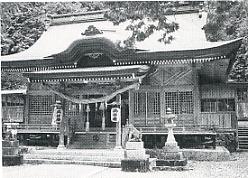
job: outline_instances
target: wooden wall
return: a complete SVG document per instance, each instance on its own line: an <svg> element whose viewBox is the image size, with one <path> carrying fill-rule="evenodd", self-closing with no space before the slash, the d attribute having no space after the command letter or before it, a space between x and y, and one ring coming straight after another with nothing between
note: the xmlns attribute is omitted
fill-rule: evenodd
<svg viewBox="0 0 248 178"><path fill-rule="evenodd" d="M180 107L184 104L191 105L191 110L189 109L188 113L183 113L181 110L182 108L179 109L172 106L172 109L176 115L175 123L179 126L187 125L191 126L195 124L195 119L194 112L195 108L193 105L196 99L195 94L195 79L195 68L191 64L187 65L183 64L178 64L174 65L161 65L157 66L156 71L152 74L145 81L141 86L139 90L135 91L131 91L129 95L130 97L129 109L130 113L129 118L130 122L134 124L135 126L152 127L154 126L159 127L163 126L164 121L162 119L166 112L167 107L171 105L167 103L165 97L168 97L168 94L172 96L176 95L177 99L170 98L171 103L176 102L180 100L184 97L191 97L190 101L182 101L182 103L174 104ZM160 108L159 112L154 112L154 115L148 111L154 106L149 99L149 94L153 94L155 93L159 93L159 104ZM135 98L136 99L135 95L140 93L143 97L139 104L143 106L144 111L140 114L135 113L137 109ZM190 96L187 96L188 92Z"/></svg>
<svg viewBox="0 0 248 178"><path fill-rule="evenodd" d="M149 127L152 126L162 126L163 122L162 117L165 113L166 107L164 96L166 92L192 92L193 106L193 113L176 113L174 112L177 116L176 122L178 126L183 126L193 127L197 126L207 128L235 128L237 121L236 114L235 110L218 112L212 112L210 113L201 111L201 103L202 99L229 99L237 102L237 86L228 84L207 84L200 86L199 83L199 77L197 71L197 67L193 66L184 66L184 67L175 65L176 66L159 66L156 73L150 75L149 80L147 80L151 83L146 83L142 85L138 91L130 91L130 102L129 106L130 114L130 122L137 126ZM135 95L138 93L149 93L151 92L156 92L160 93L160 113L150 115L146 112L142 115L135 115ZM147 109L152 106L146 104L145 108ZM142 103L140 103L144 105L145 98Z"/></svg>
<svg viewBox="0 0 248 178"><path fill-rule="evenodd" d="M234 111L226 111L206 112L201 112L198 118L197 124L201 126L201 127L212 128L236 128L237 121L236 112L236 106ZM226 84L212 85L208 84L210 85L204 85L200 87L200 91L201 97L200 99L231 99L235 101L235 106L237 101L237 90L235 86Z"/></svg>
<svg viewBox="0 0 248 178"><path fill-rule="evenodd" d="M198 122L200 126L200 127L205 128L236 128L237 121L235 112L231 112L233 113L201 113Z"/></svg>
<svg viewBox="0 0 248 178"><path fill-rule="evenodd" d="M236 87L232 86L234 85L222 84L218 84L220 85L214 84L210 84L208 85L204 85L200 86L201 96L201 98L236 98Z"/></svg>
<svg viewBox="0 0 248 178"><path fill-rule="evenodd" d="M16 122L23 123L24 121L24 106L2 106L2 110L1 112L2 114L1 115L3 124L5 122Z"/></svg>

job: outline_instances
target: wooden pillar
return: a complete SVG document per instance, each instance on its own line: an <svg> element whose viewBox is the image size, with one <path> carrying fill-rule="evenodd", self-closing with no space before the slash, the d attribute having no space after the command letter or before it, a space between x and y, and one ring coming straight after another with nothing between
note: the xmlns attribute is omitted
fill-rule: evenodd
<svg viewBox="0 0 248 178"><path fill-rule="evenodd" d="M59 144L57 148L57 149L62 150L60 149L65 149L66 148L64 144L64 139L65 133L64 135L65 124L64 109L62 109L63 113L62 111L62 119L60 124L59 139Z"/></svg>
<svg viewBox="0 0 248 178"><path fill-rule="evenodd" d="M128 123L129 123L133 124L134 122L134 93L129 90L129 114Z"/></svg>
<svg viewBox="0 0 248 178"><path fill-rule="evenodd" d="M122 149L121 142L121 116L118 122L116 122L116 145L115 149ZM117 98L117 104L118 102L121 110L121 96L119 93L116 98Z"/></svg>
<svg viewBox="0 0 248 178"><path fill-rule="evenodd" d="M193 90L193 94L194 110L193 109L194 117L194 123L195 125L199 125L199 120L201 116L200 115L200 107L201 109L200 102L200 90L198 73L197 69L200 68L196 65L198 64L193 63L192 66L193 85L194 84Z"/></svg>
<svg viewBox="0 0 248 178"><path fill-rule="evenodd" d="M29 82L27 85L27 89L26 96L24 102L24 108L25 106L24 111L24 118L25 124L27 127L29 120L29 97L30 99L29 94L29 89L31 84Z"/></svg>
<svg viewBox="0 0 248 178"><path fill-rule="evenodd" d="M106 103L105 102L101 102L99 109L101 111L102 117L102 130L105 130L105 119L106 121L105 116Z"/></svg>
<svg viewBox="0 0 248 178"><path fill-rule="evenodd" d="M64 134L66 122L65 113L65 99L62 99L61 105L62 113L62 119L60 123L60 127L59 138L59 144L57 148L57 149L61 150L66 149L66 148L64 144L64 140L65 132ZM60 87L64 88L62 89L65 90L65 84L63 83L61 83Z"/></svg>
<svg viewBox="0 0 248 178"><path fill-rule="evenodd" d="M85 131L88 132L89 130L89 126L90 124L89 119L89 115L90 109L89 104L87 104L86 109L87 118L86 119Z"/></svg>
<svg viewBox="0 0 248 178"><path fill-rule="evenodd" d="M74 120L74 125L76 121L77 129L80 128L80 130L83 130L84 129L85 121L84 106L81 102L79 105L79 114L80 120ZM81 99L83 99L83 96L81 95L78 97Z"/></svg>
<svg viewBox="0 0 248 178"><path fill-rule="evenodd" d="M105 119L106 121L105 116L105 106L102 110L102 130L105 130ZM104 106L104 103L103 104Z"/></svg>

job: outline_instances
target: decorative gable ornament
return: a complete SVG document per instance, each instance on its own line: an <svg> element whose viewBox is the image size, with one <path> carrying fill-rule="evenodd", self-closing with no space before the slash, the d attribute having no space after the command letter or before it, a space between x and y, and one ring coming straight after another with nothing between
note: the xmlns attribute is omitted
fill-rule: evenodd
<svg viewBox="0 0 248 178"><path fill-rule="evenodd" d="M96 28L95 26L91 25L85 30L85 32L80 34L88 36L93 36L98 34L102 34L103 32Z"/></svg>
<svg viewBox="0 0 248 178"><path fill-rule="evenodd" d="M101 55L103 55L103 53L88 53L84 55L87 56L88 56L94 59L96 59Z"/></svg>

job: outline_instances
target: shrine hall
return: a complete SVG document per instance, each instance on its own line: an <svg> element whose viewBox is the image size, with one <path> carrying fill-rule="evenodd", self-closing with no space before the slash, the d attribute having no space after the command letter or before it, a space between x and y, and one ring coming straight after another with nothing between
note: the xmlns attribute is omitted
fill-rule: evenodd
<svg viewBox="0 0 248 178"><path fill-rule="evenodd" d="M126 126L131 125L141 133L145 148L162 148L166 140L167 132L162 119L167 108L171 108L176 117L174 121L176 125L174 132L176 140L181 148L214 148L219 144L232 143L234 149L242 149L242 141L239 136L239 130L248 127L248 116L247 83L234 81L228 78L235 60L236 54L243 39L219 42L207 42L202 28L206 22L206 13L200 19L197 13L167 15L168 19L179 23L179 29L173 33L174 38L169 45L157 40L161 34L158 30L148 38L143 41L136 42L134 48L123 48L123 42L132 33L125 29L129 21L116 25L104 18L104 11L95 11L77 14L50 15L47 21L46 30L34 45L22 52L1 57L1 72L10 75L22 76L26 81L26 85L14 90L2 89L1 93L2 101L2 126L9 125L17 130L18 139L22 145L58 146L81 149L90 148L98 149L107 148L123 147L126 140ZM118 108L119 116L118 120L113 120L112 113L112 108ZM54 111L58 106L62 111L59 116Z"/></svg>

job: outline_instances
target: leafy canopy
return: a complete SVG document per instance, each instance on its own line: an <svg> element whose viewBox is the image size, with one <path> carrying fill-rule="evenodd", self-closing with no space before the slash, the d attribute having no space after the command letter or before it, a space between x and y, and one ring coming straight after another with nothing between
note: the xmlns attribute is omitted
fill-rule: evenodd
<svg viewBox="0 0 248 178"><path fill-rule="evenodd" d="M132 35L128 39L124 41L125 47L129 48L133 48L136 41L143 41L151 35L152 35L155 30L159 31L162 30L163 34L159 41L166 44L173 40L173 37L168 35L170 33L176 31L179 27L178 23L168 21L166 17L169 13L171 13L173 8L178 5L177 2L173 2L151 1L143 1L139 2L135 1L122 1L118 2L106 2L106 6L110 9L106 12L105 17L114 23L114 25L118 25L119 23L124 22L131 19L132 23L125 29L132 31Z"/></svg>
<svg viewBox="0 0 248 178"><path fill-rule="evenodd" d="M208 4L209 9L208 18L207 24L202 28L204 28L207 40L212 41L223 41L230 40L238 38L243 37L243 43L240 48L238 52L236 57L237 59L233 67L233 69L230 75L232 79L244 80L248 80L248 72L246 71L248 66L248 1L219 1L215 2L211 1Z"/></svg>
<svg viewBox="0 0 248 178"><path fill-rule="evenodd" d="M130 24L126 29L132 31L132 36L124 42L126 47L133 47L136 40L137 41L143 41L148 37L156 30L160 30L164 31L163 36L158 40L165 43L169 43L174 37L166 35L180 28L178 24L173 22L168 22L165 15L172 12L172 9L176 8L179 4L178 2L173 2L139 1L141 2L133 1L123 1L115 2L101 1L99 2L1 2L1 43L1 55L7 55L23 51L33 45L45 30L45 19L48 14L59 14L78 13L82 12L109 9L105 16L108 20L112 21L115 25L128 20L136 21L138 24ZM149 25L144 20L144 19L149 19Z"/></svg>

